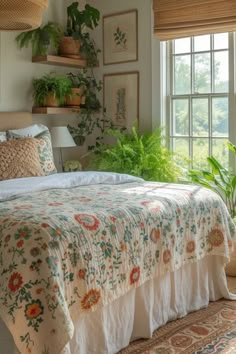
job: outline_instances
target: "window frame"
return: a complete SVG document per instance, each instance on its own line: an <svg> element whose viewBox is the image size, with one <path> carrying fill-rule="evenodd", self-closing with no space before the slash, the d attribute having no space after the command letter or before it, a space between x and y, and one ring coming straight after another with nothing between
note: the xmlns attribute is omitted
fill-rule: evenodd
<svg viewBox="0 0 236 354"><path fill-rule="evenodd" d="M179 98L187 98L190 113L191 113L192 99L207 97L209 98L208 109L208 119L210 124L209 129L208 136L198 136L198 138L207 138L209 145L209 153L212 154L212 147L211 140L216 139L229 140L236 145L236 117L236 99L235 90L236 84L236 38L235 33L229 33L229 46L228 50L229 56L229 92L223 93L192 93L185 95L174 95L173 85L174 85L174 66L172 47L172 41L164 42L164 45L161 44L161 52L162 60L165 60L166 64L166 80L165 84L160 85L165 88L165 93L163 97L165 104L165 117L162 116L161 122L166 134L169 138L168 147L173 150L173 142L175 137L173 129L173 124L172 111L173 107L172 100ZM211 114L212 100L215 97L228 97L228 137L223 136L221 137L212 136L212 128L211 124L212 120ZM177 138L189 138L189 153L192 158L193 154L193 145L192 140L197 137L191 134L192 130L191 127L192 119L188 119L190 120L188 136L184 136L178 135ZM231 153L229 163L232 168L236 170L236 163L235 158ZM199 53L204 53L204 51L196 52L193 51L193 40L191 40L191 63L193 66L193 55ZM211 72L213 67L213 55L211 54ZM191 70L191 85L193 85L192 75L193 70ZM220 51L222 49L212 51L212 45L211 47L211 53ZM213 81L212 79L211 85L213 85Z"/></svg>

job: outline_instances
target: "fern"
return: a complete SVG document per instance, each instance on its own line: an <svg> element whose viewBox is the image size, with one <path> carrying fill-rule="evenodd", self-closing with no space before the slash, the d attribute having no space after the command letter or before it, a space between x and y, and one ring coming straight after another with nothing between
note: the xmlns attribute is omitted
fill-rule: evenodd
<svg viewBox="0 0 236 354"><path fill-rule="evenodd" d="M116 139L115 145L104 145L98 148L95 152L95 154L90 163L89 168L105 171L109 171L121 173L126 173L141 177L146 180L155 181L162 181L175 182L180 175L180 170L174 161L173 155L164 145L164 138L161 134L161 130L157 130L153 133L147 132L142 135L138 132L136 127L133 127L130 133L124 133L116 129L109 129L106 134Z"/></svg>
<svg viewBox="0 0 236 354"><path fill-rule="evenodd" d="M61 28L57 23L50 22L43 27L27 32L22 32L16 37L16 41L20 49L24 48L24 47L28 48L31 43L32 48L32 52L33 56L40 55L47 55L49 45L51 44L53 48L57 51L59 46L60 41L63 35L63 32Z"/></svg>

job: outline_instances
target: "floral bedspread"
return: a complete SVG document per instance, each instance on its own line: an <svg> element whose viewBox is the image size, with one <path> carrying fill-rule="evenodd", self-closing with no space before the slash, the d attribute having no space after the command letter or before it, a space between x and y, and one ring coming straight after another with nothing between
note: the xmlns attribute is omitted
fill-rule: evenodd
<svg viewBox="0 0 236 354"><path fill-rule="evenodd" d="M143 182L113 185L93 185L67 189L42 191L24 195L13 200L0 203L0 315L12 333L16 344L21 353L46 354L59 354L73 334L73 319L77 318L85 312L93 311L99 306L104 306L133 288L139 286L152 277L180 268L184 264L197 261L207 255L221 255L228 259L232 243L231 239L235 236L235 228L224 204L218 196L210 191L191 185L179 185Z"/></svg>

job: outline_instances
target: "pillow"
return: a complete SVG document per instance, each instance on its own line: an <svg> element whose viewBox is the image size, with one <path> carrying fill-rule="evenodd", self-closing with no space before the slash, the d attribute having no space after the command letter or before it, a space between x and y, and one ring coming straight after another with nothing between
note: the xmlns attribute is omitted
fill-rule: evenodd
<svg viewBox="0 0 236 354"><path fill-rule="evenodd" d="M43 176L44 174L41 167L39 158L38 149L38 143L36 139L32 138L23 138L25 139L20 139L2 142L0 142L0 180L3 180L17 178L37 176Z"/></svg>
<svg viewBox="0 0 236 354"><path fill-rule="evenodd" d="M49 129L48 128L48 127L42 124L34 124L24 128L12 130L9 130L10 135L12 134L13 136L22 137L35 137L40 134Z"/></svg>
<svg viewBox="0 0 236 354"><path fill-rule="evenodd" d="M0 142L6 141L6 139L7 141L6 132L0 132Z"/></svg>
<svg viewBox="0 0 236 354"><path fill-rule="evenodd" d="M37 139L38 143L38 149L39 157L42 169L45 175L49 175L57 172L54 162L52 146L51 140L51 136L48 128L41 124L35 124L28 127L21 129L13 130L9 130L8 133L9 139L16 139L26 137L33 137Z"/></svg>

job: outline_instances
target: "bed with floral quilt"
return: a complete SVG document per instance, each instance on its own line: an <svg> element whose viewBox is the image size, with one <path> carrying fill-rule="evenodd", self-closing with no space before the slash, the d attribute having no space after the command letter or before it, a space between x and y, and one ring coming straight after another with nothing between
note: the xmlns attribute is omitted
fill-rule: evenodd
<svg viewBox="0 0 236 354"><path fill-rule="evenodd" d="M101 353L114 354L127 345L130 340L142 336L150 336L153 330L170 320L207 305L209 301L223 297L235 299L228 291L223 267L229 260L235 228L224 203L215 193L195 185L171 184L149 182L127 175L97 172L78 172L49 175L45 177L31 177L0 181L0 318L14 342L19 353L48 354L62 353L79 354ZM10 353L1 345L0 354ZM160 314L157 305L161 304Z"/></svg>

